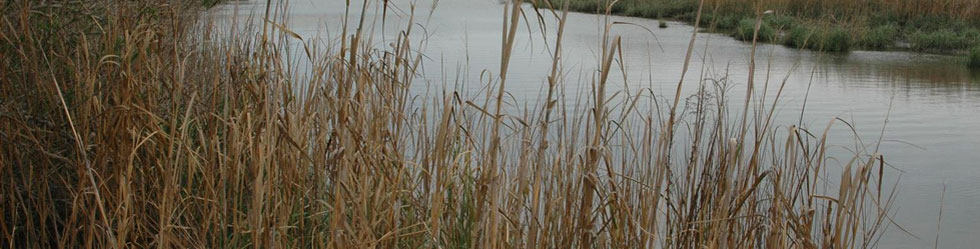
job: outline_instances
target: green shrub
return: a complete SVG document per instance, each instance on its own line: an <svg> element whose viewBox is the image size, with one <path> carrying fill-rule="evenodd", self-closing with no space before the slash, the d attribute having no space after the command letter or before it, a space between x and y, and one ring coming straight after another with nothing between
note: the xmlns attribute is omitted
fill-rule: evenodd
<svg viewBox="0 0 980 249"><path fill-rule="evenodd" d="M797 26L790 28L787 34L783 40L783 44L790 47L800 48L804 48L804 46L808 46L812 41L812 31L808 28L801 26Z"/></svg>
<svg viewBox="0 0 980 249"><path fill-rule="evenodd" d="M848 29L841 27L834 27L823 36L822 45L822 50L830 52L842 52L849 51L851 47L853 38L851 33Z"/></svg>
<svg viewBox="0 0 980 249"><path fill-rule="evenodd" d="M751 18L745 18L740 21L733 35L737 39L745 41L752 41L755 33L755 28L757 21ZM775 31L767 22L763 21L758 31L758 37L757 41L761 42L765 42L772 41L775 36Z"/></svg>

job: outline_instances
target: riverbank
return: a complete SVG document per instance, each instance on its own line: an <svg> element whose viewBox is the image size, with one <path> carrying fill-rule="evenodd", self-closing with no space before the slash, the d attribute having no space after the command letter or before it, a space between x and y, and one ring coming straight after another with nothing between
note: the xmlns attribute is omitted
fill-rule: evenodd
<svg viewBox="0 0 980 249"><path fill-rule="evenodd" d="M948 2L943 5L926 3L926 1L894 1L882 0L853 3L846 1L800 1L778 0L768 2L764 5L753 5L750 1L742 0L721 1L707 0L704 7L702 25L709 32L726 33L739 40L752 40L758 13L769 12L764 15L759 31L759 41L782 44L788 46L830 52L841 52L853 50L900 50L946 54L967 54L970 49L980 46L980 2L961 0ZM608 13L616 15L684 21L690 23L694 21L698 8L698 0L621 0L609 7L606 0L563 0L551 7L568 6L571 11L591 13ZM538 4L544 8L548 4Z"/></svg>

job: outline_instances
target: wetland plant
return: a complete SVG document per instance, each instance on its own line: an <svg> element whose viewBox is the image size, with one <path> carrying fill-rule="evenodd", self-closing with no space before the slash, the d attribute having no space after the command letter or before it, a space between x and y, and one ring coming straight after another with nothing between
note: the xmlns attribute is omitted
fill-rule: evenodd
<svg viewBox="0 0 980 249"><path fill-rule="evenodd" d="M453 89L432 93L411 90L428 60L419 47L422 30L410 24L380 47L371 46L370 22L352 23L327 40L301 36L287 28L286 2L268 1L260 21L243 21L226 33L200 14L199 1L48 1L14 0L5 5L0 28L0 146L0 239L10 248L121 248L125 247L306 248L871 248L887 225L893 192L883 191L884 157L871 146L851 148L855 156L843 160L829 155L828 132L842 120L828 116L825 127L775 123L782 88L756 87L769 79L755 79L756 53L751 53L748 78L686 77L694 57L697 36L693 31L686 52L686 58L674 95L656 97L653 89L616 90L611 83L636 80L617 73L624 67L620 39L609 32L619 27L605 17L595 73L580 79L566 78L565 63L562 46L567 9L526 13L521 1L508 1L502 12L500 68L488 69L480 82L466 82L481 90L475 97ZM558 27L540 30L555 33L550 70L540 72L544 99L537 106L513 101L505 89L516 36L522 37L520 27L535 27L533 16L558 19ZM371 1L346 7L360 13L382 13L392 2ZM728 104L729 84L747 85L744 106ZM739 24L743 37L756 32L753 18ZM584 85L588 94L569 94L571 84ZM680 96L683 86L700 89L691 96ZM759 37L771 38L774 30L764 25ZM702 15L696 14L693 23L699 27ZM402 6L409 18L415 9Z"/></svg>

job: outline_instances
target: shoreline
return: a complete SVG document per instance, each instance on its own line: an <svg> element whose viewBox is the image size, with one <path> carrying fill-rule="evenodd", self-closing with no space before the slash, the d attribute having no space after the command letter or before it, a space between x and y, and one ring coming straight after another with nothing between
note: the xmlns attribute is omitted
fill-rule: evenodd
<svg viewBox="0 0 980 249"><path fill-rule="evenodd" d="M970 51L980 47L980 25L976 25L980 20L963 20L952 17L935 16L911 18L901 18L888 14L876 13L848 23L841 21L829 21L822 17L803 17L775 12L779 14L765 14L759 30L758 42L808 50L833 53L843 53L854 51L908 52L913 53L956 56L970 56ZM678 22L693 26L694 18L697 13L697 6L678 1L668 3L650 2L638 7L636 2L622 1L607 10L597 5L603 0L567 0L570 5L568 11L589 14L607 14L615 16L634 17L654 20ZM751 42L757 15L734 9L726 11L716 9L703 11L701 23L697 32L721 34L725 34L737 40ZM539 4L534 7L558 9L562 6Z"/></svg>

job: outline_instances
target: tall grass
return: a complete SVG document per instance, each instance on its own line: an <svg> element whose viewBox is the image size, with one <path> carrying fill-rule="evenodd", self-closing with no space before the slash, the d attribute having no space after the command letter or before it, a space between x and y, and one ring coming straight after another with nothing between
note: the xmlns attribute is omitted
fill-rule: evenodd
<svg viewBox="0 0 980 249"><path fill-rule="evenodd" d="M933 49L952 49L963 50L968 49L976 44L980 39L980 30L972 30L964 32L956 32L946 29L941 30L927 31L919 31L910 35L909 40L915 48L922 50Z"/></svg>
<svg viewBox="0 0 980 249"><path fill-rule="evenodd" d="M978 46L971 49L970 52L968 59L968 65L972 68L980 68L980 46Z"/></svg>
<svg viewBox="0 0 980 249"><path fill-rule="evenodd" d="M185 3L149 1L41 2L22 0L5 6L0 33L0 242L10 248L148 247L243 248L376 248L562 248L657 247L686 248L873 248L886 222L892 193L882 193L884 158L873 148L857 147L855 156L835 166L829 156L828 131L841 120L829 118L826 128L775 125L773 117L780 98L766 99L750 76L744 109L728 105L728 85L742 82L724 75L687 82L681 76L672 102L660 108L652 89L611 92L609 76L621 66L621 40L609 35L616 23L606 22L600 69L586 83L592 86L590 97L575 100L566 94L562 42L567 10L529 13L515 1L503 10L501 66L487 86L486 98L472 98L458 91L419 96L410 89L423 62L413 26L408 26L384 49L373 47L363 19L349 21L334 43L300 36L282 25L287 4L268 1L263 23L238 23L228 34L219 32L216 24L198 18L198 9ZM540 74L546 85L543 104L516 111L507 109L504 87L517 28L531 14L558 19L551 71ZM348 5L348 13L389 7L387 0ZM696 35L692 33L685 62L684 75L692 64ZM685 83L702 89L691 97L679 95Z"/></svg>

